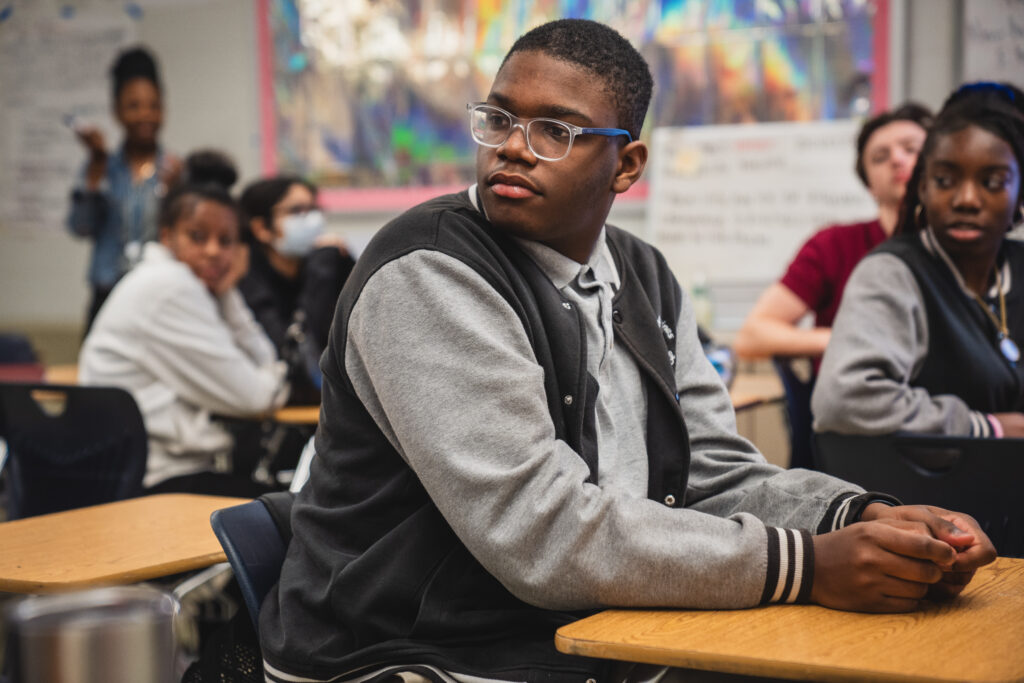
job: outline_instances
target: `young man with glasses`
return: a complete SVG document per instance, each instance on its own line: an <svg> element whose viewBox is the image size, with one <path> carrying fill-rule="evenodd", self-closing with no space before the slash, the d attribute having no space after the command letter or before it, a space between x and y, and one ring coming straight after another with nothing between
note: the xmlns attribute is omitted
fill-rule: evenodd
<svg viewBox="0 0 1024 683"><path fill-rule="evenodd" d="M738 608L770 602L813 600L833 607L885 611L914 609L928 591L954 595L995 551L972 519L932 508L889 507L894 501L821 474L774 468L737 434L729 397L698 343L693 312L658 251L605 221L614 198L641 177L648 149L638 138L653 84L646 64L628 42L606 26L578 19L542 25L520 38L507 55L484 105L470 106L471 132L479 144L476 186L414 208L383 228L363 253L339 301L329 347L323 358L324 400L311 476L295 502L288 559L260 614L261 642L268 681L380 681L605 680L613 664L556 653L552 640L556 627L607 606Z"/></svg>

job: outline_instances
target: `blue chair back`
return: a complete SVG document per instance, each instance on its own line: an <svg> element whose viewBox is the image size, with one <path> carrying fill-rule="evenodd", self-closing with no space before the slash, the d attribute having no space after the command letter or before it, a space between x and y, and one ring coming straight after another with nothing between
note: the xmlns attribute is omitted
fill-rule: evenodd
<svg viewBox="0 0 1024 683"><path fill-rule="evenodd" d="M815 469L812 447L812 423L813 419L810 404L815 378L812 372L806 380L798 376L793 367L794 362L808 360L803 358L773 357L772 363L783 385L786 400L785 407L791 445L790 468L798 468Z"/></svg>
<svg viewBox="0 0 1024 683"><path fill-rule="evenodd" d="M1003 556L1024 557L1024 498L1019 491L1024 478L1024 439L981 439L968 437L906 434L893 434L878 436L857 436L823 433L815 435L815 456L822 471L859 485L866 489L894 495L907 504L929 504L969 514L977 520Z"/></svg>
<svg viewBox="0 0 1024 683"><path fill-rule="evenodd" d="M215 511L211 516L211 525L226 554L240 588L254 627L258 630L258 615L263 600L279 578L290 538L290 526L287 520L294 494L286 491L267 494L251 502Z"/></svg>
<svg viewBox="0 0 1024 683"><path fill-rule="evenodd" d="M134 497L141 494L148 448L144 422L132 396L124 389L109 387L69 386L23 383L0 383L0 437L6 441L8 451L5 469L8 497L8 519L15 519Z"/></svg>
<svg viewBox="0 0 1024 683"><path fill-rule="evenodd" d="M39 359L35 350L28 337L14 333L0 333L0 364L29 364L38 363Z"/></svg>

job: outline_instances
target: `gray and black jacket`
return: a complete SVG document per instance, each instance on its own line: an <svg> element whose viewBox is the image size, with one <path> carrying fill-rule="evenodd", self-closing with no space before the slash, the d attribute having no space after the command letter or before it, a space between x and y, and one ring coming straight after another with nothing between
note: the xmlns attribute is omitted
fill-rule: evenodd
<svg viewBox="0 0 1024 683"><path fill-rule="evenodd" d="M700 348L692 309L658 251L627 233L608 226L606 239L622 284L613 299L614 341L625 346L639 368L646 398L647 490L638 494L602 485L592 406L601 387L586 371L586 339L578 312L515 242L489 224L463 191L416 207L383 228L363 253L339 300L328 349L323 358L323 408L310 480L299 495L291 516L294 535L279 583L263 604L259 629L269 680L347 680L389 664L421 664L491 679L545 681L601 679L602 663L555 652L554 629L603 606L738 608L771 602L807 600L813 579L813 553L809 530L826 531L856 520L867 498L856 487L821 474L772 466L737 434L728 393Z"/></svg>
<svg viewBox="0 0 1024 683"><path fill-rule="evenodd" d="M862 260L849 280L823 360L812 401L816 430L853 434L884 434L900 431L985 437L993 435L986 414L1024 410L1024 363L1012 364L999 350L998 329L964 285L952 263L929 230L893 237ZM1007 238L1002 245L998 259L1011 339L1024 345L1024 244ZM998 317L998 297L994 285L985 298Z"/></svg>

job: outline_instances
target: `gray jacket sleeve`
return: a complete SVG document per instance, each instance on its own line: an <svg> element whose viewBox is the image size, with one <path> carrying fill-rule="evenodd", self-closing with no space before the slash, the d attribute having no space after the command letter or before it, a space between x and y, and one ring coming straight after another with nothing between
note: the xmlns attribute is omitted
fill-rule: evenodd
<svg viewBox="0 0 1024 683"><path fill-rule="evenodd" d="M446 520L477 560L519 598L548 609L576 609L612 606L670 606L733 609L758 604L767 591L769 544L765 524L736 503L729 518L711 513L731 506L722 499L703 510L675 508L586 482L589 472L583 460L555 435L545 398L543 374L516 313L476 272L456 259L436 252L416 251L387 264L369 279L349 318L345 365L357 394L393 446L410 465ZM694 436L702 448L716 451L715 461L698 480L706 501L716 498L712 492L758 476L759 471L775 473L747 443L728 433L734 422L724 389L702 373L692 386L693 414L716 405ZM730 464L751 473L733 477ZM815 521L809 508L800 519Z"/></svg>
<svg viewBox="0 0 1024 683"><path fill-rule="evenodd" d="M930 395L927 390L909 385L920 371L928 351L928 322L921 292L914 275L902 260L892 254L874 254L864 258L855 269L847 284L820 369L812 399L815 432L832 431L847 434L884 434L902 430L924 433L978 435L988 432L984 415L972 410L958 397L951 395Z"/></svg>

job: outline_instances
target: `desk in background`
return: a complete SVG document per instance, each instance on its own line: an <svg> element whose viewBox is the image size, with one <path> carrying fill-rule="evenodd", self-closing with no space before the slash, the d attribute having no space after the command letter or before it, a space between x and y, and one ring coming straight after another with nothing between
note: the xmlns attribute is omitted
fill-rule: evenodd
<svg viewBox="0 0 1024 683"><path fill-rule="evenodd" d="M610 610L560 628L555 636L556 647L564 653L739 674L819 681L978 681L1024 681L1024 559L1001 558L980 570L963 594L950 603L929 603L923 610L907 614L883 615L842 612L811 605L775 605L746 610L682 611Z"/></svg>
<svg viewBox="0 0 1024 683"><path fill-rule="evenodd" d="M206 567L227 559L210 526L209 516L215 510L243 503L248 499L186 494L161 494L0 523L0 591L20 593L50 593L105 585L131 583Z"/></svg>
<svg viewBox="0 0 1024 683"><path fill-rule="evenodd" d="M273 417L274 422L285 425L310 425L315 426L318 424L320 409L320 405L313 405L309 406L290 406L282 408L274 412Z"/></svg>
<svg viewBox="0 0 1024 683"><path fill-rule="evenodd" d="M46 366L44 374L44 378L47 383L65 385L74 385L78 383L78 369L76 364L67 364L61 365Z"/></svg>
<svg viewBox="0 0 1024 683"><path fill-rule="evenodd" d="M730 391L730 396L734 409L738 412L764 404L783 400L785 396L783 387L777 375L772 374L737 374Z"/></svg>

